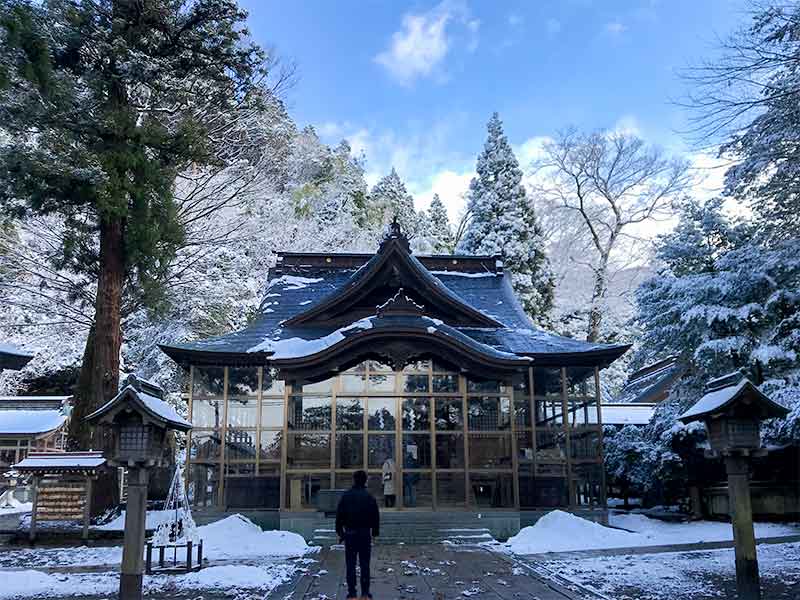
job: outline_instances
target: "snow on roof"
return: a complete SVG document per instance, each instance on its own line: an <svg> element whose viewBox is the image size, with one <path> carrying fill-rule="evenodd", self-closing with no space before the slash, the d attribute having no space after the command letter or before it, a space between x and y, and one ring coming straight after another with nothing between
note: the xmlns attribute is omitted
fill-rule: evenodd
<svg viewBox="0 0 800 600"><path fill-rule="evenodd" d="M43 470L76 470L95 469L104 465L106 461L101 452L33 452L29 453L27 457L12 467L21 471L32 470L30 471Z"/></svg>
<svg viewBox="0 0 800 600"><path fill-rule="evenodd" d="M157 419L161 420L178 429L191 429L191 423L181 416L173 406L153 394L163 394L163 390L152 382L138 378L134 375L129 375L123 388L115 397L85 418L91 420L101 416L126 397L132 397L138 400L147 412Z"/></svg>
<svg viewBox="0 0 800 600"><path fill-rule="evenodd" d="M63 425L67 418L60 410L0 410L0 435L21 435L25 434L36 435L51 432Z"/></svg>
<svg viewBox="0 0 800 600"><path fill-rule="evenodd" d="M248 352L272 352L271 359L285 359L311 355L322 351L345 339L345 332L357 330L366 330L372 328L372 317L366 317L344 327L340 328L320 338L304 339L297 337L278 340L265 340L249 349Z"/></svg>
<svg viewBox="0 0 800 600"><path fill-rule="evenodd" d="M747 378L743 377L735 384L719 387L715 387L723 382L728 381L736 374L730 374L710 381L708 385L712 389L677 419L686 423L701 419L705 416L716 412L720 412L745 392L753 393L761 404L762 411L767 418L783 415L789 410L772 401L766 396Z"/></svg>
<svg viewBox="0 0 800 600"><path fill-rule="evenodd" d="M601 408L603 424L614 425L645 425L649 423L654 413L656 404L603 404Z"/></svg>

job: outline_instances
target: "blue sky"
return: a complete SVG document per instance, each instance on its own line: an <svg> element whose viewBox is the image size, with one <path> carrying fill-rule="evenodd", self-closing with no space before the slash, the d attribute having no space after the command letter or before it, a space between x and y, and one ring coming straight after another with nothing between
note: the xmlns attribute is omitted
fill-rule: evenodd
<svg viewBox="0 0 800 600"><path fill-rule="evenodd" d="M585 130L620 128L630 130L672 152L687 153L704 169L714 162L694 152L679 133L687 128L687 112L674 104L686 90L676 71L714 53L718 37L723 37L747 20L745 0L642 0L638 2L578 0L510 2L456 0L436 2L242 0L250 15L250 28L257 42L276 46L280 53L298 62L300 80L287 96L290 112L300 125L312 124L327 143L347 138L356 152L364 154L370 184L395 165L422 209L438 191L453 214L463 205L460 196L467 185L485 136L485 124L493 110L499 112L523 166L532 159L543 138L571 124ZM709 172L708 180L719 180L718 173Z"/></svg>

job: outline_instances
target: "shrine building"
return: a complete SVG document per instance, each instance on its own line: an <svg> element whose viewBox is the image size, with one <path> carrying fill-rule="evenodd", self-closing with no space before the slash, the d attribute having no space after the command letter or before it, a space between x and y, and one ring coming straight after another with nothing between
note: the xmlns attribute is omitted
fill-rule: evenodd
<svg viewBox="0 0 800 600"><path fill-rule="evenodd" d="M195 508L247 511L274 511L282 516L330 510L330 496L351 485L354 470L367 470L369 488L385 511L507 512L516 514L561 508L603 519L606 507L602 449L600 372L629 348L561 337L535 327L512 292L510 277L498 256L414 256L402 231L394 224L374 254L280 253L270 278L257 318L245 329L209 339L160 346L164 352L188 370L188 407L193 428L189 435L187 464L188 494Z"/></svg>

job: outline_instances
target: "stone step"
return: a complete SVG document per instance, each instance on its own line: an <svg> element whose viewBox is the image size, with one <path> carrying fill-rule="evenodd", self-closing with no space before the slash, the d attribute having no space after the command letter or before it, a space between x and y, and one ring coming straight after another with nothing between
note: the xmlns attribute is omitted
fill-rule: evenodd
<svg viewBox="0 0 800 600"><path fill-rule="evenodd" d="M489 530L485 528L415 528L411 531L407 528L400 530L395 528L387 529L382 529L381 534L375 541L379 544L395 544L399 543L414 544L434 544L438 543L469 544L491 541L493 538ZM327 546L339 543L338 537L334 531L324 528L319 528L314 531L313 537L310 541L312 545Z"/></svg>

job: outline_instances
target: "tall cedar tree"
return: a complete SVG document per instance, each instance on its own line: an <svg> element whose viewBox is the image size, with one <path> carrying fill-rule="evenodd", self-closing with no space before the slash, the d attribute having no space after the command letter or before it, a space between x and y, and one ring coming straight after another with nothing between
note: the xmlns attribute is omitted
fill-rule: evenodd
<svg viewBox="0 0 800 600"><path fill-rule="evenodd" d="M454 239L447 212L445 207L438 194L434 194L429 211L429 225L432 248L433 252L443 254L451 254L454 249Z"/></svg>
<svg viewBox="0 0 800 600"><path fill-rule="evenodd" d="M81 418L118 392L121 340L121 308L126 290L154 292L183 236L173 195L176 173L189 167L218 164L219 159L208 129L261 102L267 62L263 50L249 42L243 24L247 15L231 0L51 0L40 3L21 0L0 0L0 125L10 141L0 148L0 205L22 217L28 214L59 215L66 221L70 234L64 243L62 265L91 276L97 285L93 327L86 346L71 423L70 442L75 448L102 447L107 441L95 440Z"/></svg>
<svg viewBox="0 0 800 600"><path fill-rule="evenodd" d="M513 286L526 311L538 324L548 325L554 297L554 281L545 252L544 236L531 202L522 183L522 171L505 134L498 114L494 113L488 124L488 138L477 160L477 177L472 179L468 194L468 209L470 220L459 246L458 251L470 254L502 255L505 266L511 273Z"/></svg>

